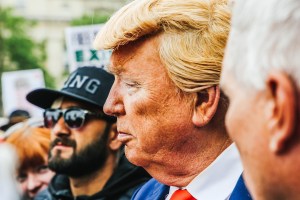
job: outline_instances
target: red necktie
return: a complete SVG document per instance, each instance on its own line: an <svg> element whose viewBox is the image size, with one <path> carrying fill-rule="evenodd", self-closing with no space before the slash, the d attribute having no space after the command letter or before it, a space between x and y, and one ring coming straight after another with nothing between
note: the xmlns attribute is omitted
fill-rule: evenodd
<svg viewBox="0 0 300 200"><path fill-rule="evenodd" d="M175 191L171 197L170 200L197 200L185 189L183 190L179 189Z"/></svg>

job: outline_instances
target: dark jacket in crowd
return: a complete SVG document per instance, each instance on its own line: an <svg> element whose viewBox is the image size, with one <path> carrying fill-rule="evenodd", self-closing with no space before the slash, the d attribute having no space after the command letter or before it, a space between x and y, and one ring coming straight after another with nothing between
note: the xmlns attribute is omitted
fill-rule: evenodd
<svg viewBox="0 0 300 200"><path fill-rule="evenodd" d="M122 154L119 164L113 174L105 185L103 189L99 192L91 196L77 196L75 199L72 195L69 183L69 178L64 175L56 175L51 181L47 189L43 191L36 196L34 200L96 200L130 200L134 192L150 179L150 175L141 167L137 167L128 162L124 154Z"/></svg>

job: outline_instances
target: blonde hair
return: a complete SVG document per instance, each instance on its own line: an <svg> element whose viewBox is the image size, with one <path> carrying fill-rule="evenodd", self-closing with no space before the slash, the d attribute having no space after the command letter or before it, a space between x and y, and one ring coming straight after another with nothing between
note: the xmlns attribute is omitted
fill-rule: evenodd
<svg viewBox="0 0 300 200"><path fill-rule="evenodd" d="M112 17L100 31L97 36L94 44L97 49L115 49L130 42L137 40L146 35L156 35L160 34L160 47L159 51L160 57L168 72L170 77L173 81L182 91L189 92L197 92L215 85L219 84L222 61L227 38L230 27L230 11L226 0L186 0L182 1L174 0L135 0L122 8L116 13Z"/></svg>

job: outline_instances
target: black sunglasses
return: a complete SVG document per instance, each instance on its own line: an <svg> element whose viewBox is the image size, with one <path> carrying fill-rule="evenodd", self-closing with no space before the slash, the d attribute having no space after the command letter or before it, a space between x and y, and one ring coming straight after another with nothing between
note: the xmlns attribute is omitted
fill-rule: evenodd
<svg viewBox="0 0 300 200"><path fill-rule="evenodd" d="M61 109L46 109L43 114L44 118L44 126L48 128L53 128L60 118L63 117L64 119L65 124L71 129L78 129L82 127L86 121L88 117L92 117L105 120L108 121L113 122L116 120L115 119L106 115L102 113L94 113L90 111L75 107L71 107L73 108Z"/></svg>

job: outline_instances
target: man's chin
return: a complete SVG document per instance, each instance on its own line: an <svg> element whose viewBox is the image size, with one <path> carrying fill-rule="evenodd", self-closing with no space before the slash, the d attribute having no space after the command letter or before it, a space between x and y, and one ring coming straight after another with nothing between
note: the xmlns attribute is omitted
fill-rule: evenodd
<svg viewBox="0 0 300 200"><path fill-rule="evenodd" d="M61 159L68 159L72 156L73 152L73 149L63 150L59 149L55 149L55 148L51 150L51 157Z"/></svg>
<svg viewBox="0 0 300 200"><path fill-rule="evenodd" d="M54 155L56 156L49 157L48 161L48 165L49 169L50 169L55 172L58 173L66 174L66 171L67 173L69 169L72 164L70 163L72 162L70 158L64 158L59 155Z"/></svg>
<svg viewBox="0 0 300 200"><path fill-rule="evenodd" d="M64 155L60 154L54 154L56 155L51 155L48 160L48 162L63 162L69 160L71 157L71 155L69 156Z"/></svg>

